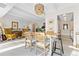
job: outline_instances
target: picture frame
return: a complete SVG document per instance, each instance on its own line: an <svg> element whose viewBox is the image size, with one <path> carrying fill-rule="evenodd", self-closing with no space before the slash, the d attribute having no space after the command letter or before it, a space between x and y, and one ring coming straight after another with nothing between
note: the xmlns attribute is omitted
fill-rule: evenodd
<svg viewBox="0 0 79 59"><path fill-rule="evenodd" d="M18 30L18 22L16 21L12 21L12 29L14 30Z"/></svg>

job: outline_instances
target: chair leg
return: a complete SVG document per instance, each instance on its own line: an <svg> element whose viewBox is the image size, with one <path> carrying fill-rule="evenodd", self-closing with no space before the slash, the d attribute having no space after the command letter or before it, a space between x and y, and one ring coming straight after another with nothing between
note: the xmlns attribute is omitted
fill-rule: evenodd
<svg viewBox="0 0 79 59"><path fill-rule="evenodd" d="M56 41L54 41L53 44L51 56L53 56L53 52L54 54L56 50Z"/></svg>
<svg viewBox="0 0 79 59"><path fill-rule="evenodd" d="M56 51L56 40L55 43L55 47L54 45L55 50L53 51Z"/></svg>
<svg viewBox="0 0 79 59"><path fill-rule="evenodd" d="M51 55L52 57L55 52L57 54L62 56L64 53L63 44L61 39L59 39L60 43L60 48L57 48L56 46L57 42L55 40L53 43L52 51ZM56 49L60 50L60 53L57 53L56 50Z"/></svg>
<svg viewBox="0 0 79 59"><path fill-rule="evenodd" d="M64 54L63 43L62 44L62 39L60 39L60 43L61 47L60 46L61 51L60 49L61 54Z"/></svg>
<svg viewBox="0 0 79 59"><path fill-rule="evenodd" d="M54 50L53 46L52 48L52 51L51 56L53 56ZM53 45L54 47L54 42Z"/></svg>
<svg viewBox="0 0 79 59"><path fill-rule="evenodd" d="M26 43L25 41L25 49L26 47L27 41Z"/></svg>
<svg viewBox="0 0 79 59"><path fill-rule="evenodd" d="M37 57L37 46L35 46L35 53Z"/></svg>
<svg viewBox="0 0 79 59"><path fill-rule="evenodd" d="M28 39L26 37L25 43L25 47L26 49L27 44L26 40Z"/></svg>
<svg viewBox="0 0 79 59"><path fill-rule="evenodd" d="M46 48L44 48L45 55L46 57Z"/></svg>

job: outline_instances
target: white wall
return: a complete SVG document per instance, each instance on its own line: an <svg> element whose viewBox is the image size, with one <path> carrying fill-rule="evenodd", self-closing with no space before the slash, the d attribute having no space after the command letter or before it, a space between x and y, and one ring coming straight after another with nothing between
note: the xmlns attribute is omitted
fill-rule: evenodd
<svg viewBox="0 0 79 59"><path fill-rule="evenodd" d="M73 23L74 27L74 40L73 44L76 45L76 34L75 36L76 32L79 32L79 6L78 8L79 4L60 4L52 6L54 5L52 4L46 4L45 7L46 7L45 10L46 14L45 12L46 22L46 29L47 31L50 30L51 27L53 32L54 30L56 33L58 29L56 28L58 27L57 22L57 15L59 15L67 13L73 12L74 16L74 25ZM51 24L47 23L51 20L54 22ZM77 42L79 45L79 37L77 37Z"/></svg>
<svg viewBox="0 0 79 59"><path fill-rule="evenodd" d="M67 4L69 5L65 4L59 4L62 5L58 8L57 9L57 15L59 15L67 13L73 12L74 16L74 25L73 23L74 27L74 43L72 44L76 45L76 34L75 36L76 32L79 32L79 6L78 8L79 4ZM79 37L77 37L77 42L79 45Z"/></svg>
<svg viewBox="0 0 79 59"><path fill-rule="evenodd" d="M8 28L6 27L10 27L10 29L12 25L12 21L17 21L19 24L19 28L24 28L26 26L33 25L31 24L36 23L37 28L39 26L40 28L43 24L44 20L43 21L37 20L36 22L36 19L28 17L25 18L12 15L8 13L6 15L0 18L0 22L2 23L2 26ZM32 21L31 22L31 20L32 20Z"/></svg>
<svg viewBox="0 0 79 59"><path fill-rule="evenodd" d="M57 30L58 26L57 23L57 19L56 12L57 12L53 5L54 4L46 4L45 7L45 11L46 23L46 31L52 31L57 32L58 28ZM53 21L52 22L50 25L49 21Z"/></svg>
<svg viewBox="0 0 79 59"><path fill-rule="evenodd" d="M6 4L7 6L5 9L0 9L1 10L3 11L1 12L1 18L0 18L0 22L3 23L4 27L11 27L11 22L15 20L19 22L19 28L23 28L24 26L31 24L31 23L37 23L37 26L40 26L41 27L43 22L45 21L44 18L35 15L35 12L34 12L35 10L34 10L34 4L28 4L28 3L26 4L26 3L22 4L21 3L20 4ZM2 13L5 13L4 15ZM2 16L4 16L2 17ZM5 12L6 12L6 13Z"/></svg>

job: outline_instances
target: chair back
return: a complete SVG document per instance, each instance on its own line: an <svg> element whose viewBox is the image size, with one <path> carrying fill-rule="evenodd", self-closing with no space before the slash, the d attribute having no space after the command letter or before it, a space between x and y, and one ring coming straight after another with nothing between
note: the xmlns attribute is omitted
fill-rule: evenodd
<svg viewBox="0 0 79 59"><path fill-rule="evenodd" d="M47 31L46 34L49 35L53 35L56 34L52 31Z"/></svg>
<svg viewBox="0 0 79 59"><path fill-rule="evenodd" d="M24 28L22 29L23 33L26 32L30 31L26 28Z"/></svg>
<svg viewBox="0 0 79 59"><path fill-rule="evenodd" d="M30 32L25 32L24 35L26 38L30 38L31 36L30 37Z"/></svg>
<svg viewBox="0 0 79 59"><path fill-rule="evenodd" d="M37 32L39 33L35 33L35 37L36 41L41 42L43 42L45 39L45 34L41 32Z"/></svg>

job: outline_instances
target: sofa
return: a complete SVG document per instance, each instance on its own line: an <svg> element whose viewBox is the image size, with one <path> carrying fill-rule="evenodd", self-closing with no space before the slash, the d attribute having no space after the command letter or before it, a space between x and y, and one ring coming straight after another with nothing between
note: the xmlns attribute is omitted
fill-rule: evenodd
<svg viewBox="0 0 79 59"><path fill-rule="evenodd" d="M7 40L11 40L16 38L16 34L12 33L12 29L10 28L4 28L4 32L6 37L7 37Z"/></svg>

